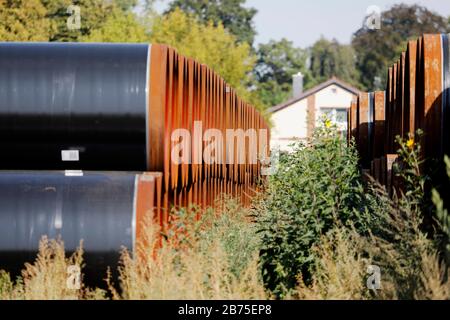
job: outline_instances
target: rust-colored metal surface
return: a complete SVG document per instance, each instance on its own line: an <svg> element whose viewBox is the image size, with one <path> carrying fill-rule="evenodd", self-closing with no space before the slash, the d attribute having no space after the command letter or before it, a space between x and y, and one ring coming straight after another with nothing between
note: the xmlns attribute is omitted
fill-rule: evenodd
<svg viewBox="0 0 450 320"><path fill-rule="evenodd" d="M373 162L374 166L374 174L373 176L377 182L381 183L381 172L382 174L381 167L381 159L379 158L376 159L375 158Z"/></svg>
<svg viewBox="0 0 450 320"><path fill-rule="evenodd" d="M244 205L249 205L261 173L260 157L269 157L269 128L264 118L256 109L238 97L235 90L228 85L219 75L205 65L179 54L173 49L164 45L153 44L151 54L149 94L149 125L148 136L149 170L162 172L161 183L161 208L157 218L164 225L170 222L170 211L172 207L188 207L195 204L201 207L213 206L221 194L229 194L239 197ZM239 144L242 140L237 133L244 133L243 143ZM174 157L180 156L181 162L174 161ZM176 132L183 132L183 137L177 136ZM205 154L212 155L206 159Z"/></svg>
<svg viewBox="0 0 450 320"><path fill-rule="evenodd" d="M373 158L378 158L382 156L384 151L384 147L385 119L385 91L378 91L373 94L373 100L374 98L373 105L374 105L373 120L372 120L374 128L373 130L372 155Z"/></svg>
<svg viewBox="0 0 450 320"><path fill-rule="evenodd" d="M417 61L417 41L409 41L408 43L406 55L405 76L405 82L404 86L405 90L404 95L404 117L403 121L404 125L404 136L408 136L408 134L414 135L415 131L415 119L416 97L416 74L417 70L416 65Z"/></svg>
<svg viewBox="0 0 450 320"><path fill-rule="evenodd" d="M449 87L450 63L448 43L448 35L434 34L426 34L414 41L409 41L405 52L401 54L398 61L389 67L385 92L374 92L374 132L369 131L369 136L366 140L366 131L365 116L366 101L360 97L357 104L359 118L357 128L351 128L360 133L357 147L363 160L362 164L364 169L368 169L372 165L372 173L377 176L376 167L380 167L380 182L387 186L389 191L393 185L397 189L402 189L402 181L393 181L391 169L392 164L396 159L396 153L399 147L395 138L399 136L405 139L412 135L417 143L421 144L421 158L426 159L442 160L446 149L448 133L446 123L447 93L450 91ZM424 136L419 140L414 135L419 128L424 132ZM372 145L373 149L367 158L367 147ZM350 113L349 129L352 126ZM377 159L381 159L379 166Z"/></svg>
<svg viewBox="0 0 450 320"><path fill-rule="evenodd" d="M398 85L398 81L399 61L397 61L393 66L392 81L392 85L390 89L392 92L392 100L390 106L390 115L389 119L390 124L389 129L389 152L394 153L395 147L395 138L398 131L398 127L397 117L398 109L397 96L398 92L397 89Z"/></svg>
<svg viewBox="0 0 450 320"><path fill-rule="evenodd" d="M357 102L358 116L358 148L363 166L367 169L370 163L369 146L370 142L369 141L369 95L366 91L359 94Z"/></svg>
<svg viewBox="0 0 450 320"><path fill-rule="evenodd" d="M392 194L392 189L395 177L393 167L394 163L396 162L398 158L398 154L389 154L387 155L386 156L386 177L385 179L386 183L386 187L389 194Z"/></svg>
<svg viewBox="0 0 450 320"><path fill-rule="evenodd" d="M156 222L160 223L166 219L166 218L162 216L161 204L162 194L162 173L156 172L147 172L137 176L135 196L135 214L136 216L134 220L135 226L135 238L138 240L142 239L142 233L148 216L153 217Z"/></svg>
<svg viewBox="0 0 450 320"><path fill-rule="evenodd" d="M388 70L387 84L386 89L385 112L385 133L384 150L384 154L386 154L390 152L391 143L390 142L390 135L392 123L391 122L392 107L393 95L392 91L393 71L393 67L390 67Z"/></svg>
<svg viewBox="0 0 450 320"><path fill-rule="evenodd" d="M406 57L406 53L402 51L400 59L398 63L397 85L396 106L395 118L396 128L394 134L394 138L398 136L404 138L404 120L405 108L404 104L405 98L405 83ZM394 147L396 150L399 146L395 143Z"/></svg>
<svg viewBox="0 0 450 320"><path fill-rule="evenodd" d="M357 123L358 119L357 112L357 104L356 100L354 101L352 101L350 111L350 123L349 121L350 126L348 131L350 132L352 138L354 138L356 144L357 142L358 144L358 134L359 136L358 129L359 127Z"/></svg>
<svg viewBox="0 0 450 320"><path fill-rule="evenodd" d="M423 129L425 133L424 146L424 157L428 158L432 158L441 156L442 148L441 141L442 93L442 69L443 65L442 60L442 46L441 35L423 35L423 60L424 66L423 73L424 95L423 108L424 124Z"/></svg>

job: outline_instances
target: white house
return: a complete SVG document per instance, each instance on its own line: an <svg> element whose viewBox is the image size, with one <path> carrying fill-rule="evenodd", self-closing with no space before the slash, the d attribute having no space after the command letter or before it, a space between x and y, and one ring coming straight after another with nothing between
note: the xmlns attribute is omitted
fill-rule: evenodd
<svg viewBox="0 0 450 320"><path fill-rule="evenodd" d="M294 142L300 140L305 140L310 137L314 129L320 122L323 115L326 114L328 118L337 124L342 131L345 131L347 127L347 113L352 101L357 97L359 90L334 77L323 83L307 91L303 92L303 77L300 73L293 76L293 98L286 102L277 106L270 108L273 127L271 131L271 148L279 147L281 151L290 151L289 145Z"/></svg>

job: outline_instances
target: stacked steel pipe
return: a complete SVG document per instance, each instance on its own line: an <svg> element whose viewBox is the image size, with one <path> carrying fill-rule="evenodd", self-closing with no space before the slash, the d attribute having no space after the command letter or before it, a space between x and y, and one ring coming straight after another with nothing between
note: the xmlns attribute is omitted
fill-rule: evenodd
<svg viewBox="0 0 450 320"><path fill-rule="evenodd" d="M385 92L362 93L351 106L349 113L349 139L354 139L361 158L361 164L364 169L369 170L375 178L390 189L394 182L392 172L392 165L396 160L399 146L395 140L398 136L404 139L414 136L420 128L424 133L423 139L418 141L421 145L423 159L442 159L444 155L450 153L449 131L450 89L450 47L448 34L426 34L415 41L409 41L406 49L395 64L388 69L387 86Z"/></svg>
<svg viewBox="0 0 450 320"><path fill-rule="evenodd" d="M101 272L118 261L118 254L122 245L132 250L140 236L144 217L150 213L163 227L170 223L170 211L173 206L213 205L218 195L225 193L240 197L244 205L248 205L261 171L261 162L250 162L253 152L268 157L269 136L267 123L256 109L239 98L234 90L214 71L192 59L180 55L173 49L163 45L129 44L19 43L0 43L0 171L0 211L0 268L19 267L36 253L39 239L44 235L51 237L61 236L70 252L83 239L88 265ZM205 162L202 149L209 147L202 134L208 129L214 129L226 136L227 129L254 129L262 138L254 144L244 141L243 150L235 147L229 152L215 153L225 161ZM187 143L190 161L180 163L173 161L172 152L180 142L172 137L177 128L183 130L198 140ZM222 147L214 140L215 149ZM242 162L233 161L240 157Z"/></svg>

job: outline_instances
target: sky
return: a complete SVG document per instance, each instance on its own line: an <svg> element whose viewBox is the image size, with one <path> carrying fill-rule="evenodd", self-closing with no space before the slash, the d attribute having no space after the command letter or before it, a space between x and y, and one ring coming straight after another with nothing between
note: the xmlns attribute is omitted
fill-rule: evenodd
<svg viewBox="0 0 450 320"><path fill-rule="evenodd" d="M259 11L254 20L257 32L256 43L265 43L272 39L277 40L284 38L293 41L296 46L304 48L312 45L322 35L329 39L335 38L342 43L349 43L353 33L361 27L368 7L375 5L384 10L397 3L419 4L444 16L450 16L450 0L247 0L246 6L255 8ZM156 5L157 11L162 11L166 5L167 0L160 0Z"/></svg>

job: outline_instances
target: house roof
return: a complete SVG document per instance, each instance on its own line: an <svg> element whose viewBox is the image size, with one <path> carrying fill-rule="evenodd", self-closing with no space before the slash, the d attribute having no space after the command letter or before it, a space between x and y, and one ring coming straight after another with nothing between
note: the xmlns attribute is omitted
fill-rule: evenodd
<svg viewBox="0 0 450 320"><path fill-rule="evenodd" d="M287 107L314 94L331 85L336 85L347 91L348 91L356 95L360 93L360 90L359 90L345 82L335 77L333 77L328 80L304 92L298 97L289 100L279 105L269 108L269 112L274 113L286 108Z"/></svg>

